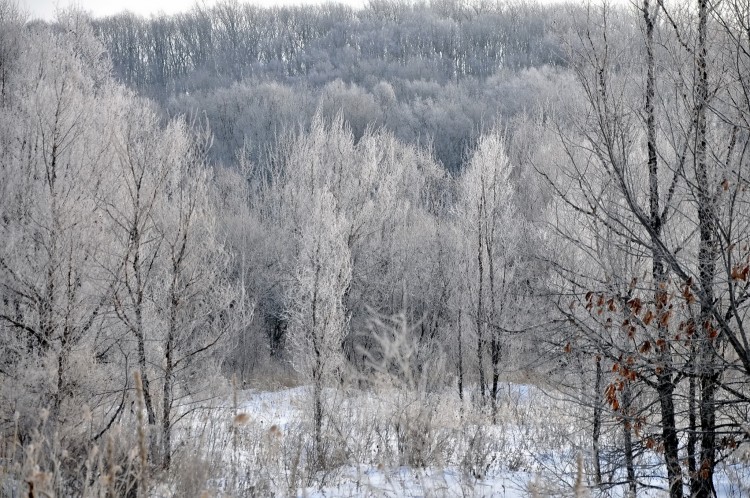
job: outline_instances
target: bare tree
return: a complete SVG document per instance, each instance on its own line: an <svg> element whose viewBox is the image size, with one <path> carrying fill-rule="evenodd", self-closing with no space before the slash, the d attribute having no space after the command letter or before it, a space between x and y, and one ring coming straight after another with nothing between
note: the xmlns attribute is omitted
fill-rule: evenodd
<svg viewBox="0 0 750 498"><path fill-rule="evenodd" d="M323 388L343 366L344 357L342 343L346 333L348 318L344 304L345 295L351 276L350 254L346 242L344 229L345 225L336 210L336 200L329 192L317 190L309 199L310 217L302 229L300 248L294 280L288 297L287 312L290 323L289 337L295 368L313 382L313 419L316 463L319 468L325 468L326 458L323 430L324 412Z"/></svg>
<svg viewBox="0 0 750 498"><path fill-rule="evenodd" d="M250 311L249 304L243 299L244 293L230 279L230 254L226 251L217 231L217 214L210 200L210 171L205 164L207 137L193 136L184 121L175 120L165 131L170 148L165 159L169 167L164 187L159 194L156 230L163 242L162 258L156 272L153 299L158 329L153 332L161 345L163 382L161 419L163 458L163 467L170 468L172 448L172 428L194 406L205 402L212 395L207 391L210 371L218 365L212 355L233 332L245 325Z"/></svg>
<svg viewBox="0 0 750 498"><path fill-rule="evenodd" d="M460 179L458 209L459 223L465 234L466 241L464 258L475 261L466 276L471 280L467 283L473 302L472 316L476 326L477 354L480 396L485 397L485 382L484 359L488 341L491 372L490 394L495 415L496 409L504 337L511 328L512 316L516 311L514 304L518 290L517 281L520 277L517 273L522 258L518 252L522 223L515 212L511 179L512 168L505 150L504 139L497 130L482 137L476 149Z"/></svg>

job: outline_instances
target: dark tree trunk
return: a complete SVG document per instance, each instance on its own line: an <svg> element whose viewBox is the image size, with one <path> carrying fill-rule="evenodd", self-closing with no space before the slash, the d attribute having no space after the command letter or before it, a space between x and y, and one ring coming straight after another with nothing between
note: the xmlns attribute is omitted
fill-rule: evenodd
<svg viewBox="0 0 750 498"><path fill-rule="evenodd" d="M139 221L136 209L136 215L134 220L132 233L133 255L132 267L136 281L135 284L135 324L134 331L137 342L137 347L138 361L142 379L143 394L149 425L155 425L156 419L152 399L146 360L143 319L144 286L140 258L140 247L141 239L140 232L138 228Z"/></svg>
<svg viewBox="0 0 750 498"><path fill-rule="evenodd" d="M687 451L687 468L689 476L695 476L697 471L697 444L698 440L697 409L696 399L697 393L696 377L697 371L694 367L697 360L695 345L691 345L690 355L688 361L691 366L689 371L688 402L688 418Z"/></svg>
<svg viewBox="0 0 750 498"><path fill-rule="evenodd" d="M595 482L598 486L602 484L601 460L600 451L601 422L603 406L602 393L602 376L601 357L597 355L596 360L594 395L593 428L592 429L592 445L594 462Z"/></svg>
<svg viewBox="0 0 750 498"><path fill-rule="evenodd" d="M325 469L325 454L323 445L322 430L323 411L322 396L324 361L321 340L318 329L318 295L320 275L321 269L320 262L317 258L320 251L319 245L316 249L316 263L313 292L311 313L312 325L311 335L314 358L314 362L312 375L313 379L313 415L316 465L318 469Z"/></svg>
<svg viewBox="0 0 750 498"><path fill-rule="evenodd" d="M670 341L667 327L660 325L665 311L664 307L668 299L667 290L667 277L666 270L659 252L655 250L653 265L653 276L656 283L655 299L657 311L658 335L663 345L658 353L657 395L659 399L661 415L662 442L664 446L664 455L671 498L681 498L683 494L683 479L681 465L679 459L679 439L676 424L674 397L675 384L673 377L673 370Z"/></svg>
<svg viewBox="0 0 750 498"><path fill-rule="evenodd" d="M654 18L656 13L651 10L649 0L643 0L643 12L646 30L646 46L647 68L645 110L647 138L647 147L649 178L649 214L652 233L652 278L655 286L654 297L659 339L663 345L658 353L657 393L661 409L662 441L664 448L664 455L671 498L682 498L683 494L682 468L679 459L679 439L676 426L674 399L675 387L668 325L662 320L669 297L667 291L668 273L660 247L660 238L663 226L660 209L656 124L654 105L656 85L654 48Z"/></svg>
<svg viewBox="0 0 750 498"><path fill-rule="evenodd" d="M699 373L701 397L699 407L701 439L700 461L691 488L692 493L699 498L707 498L714 495L713 476L716 457L716 422L715 418L716 404L715 395L720 375L717 369L713 335L714 282L716 268L717 255L715 199L711 188L707 160L707 125L706 114L708 102L707 37L707 23L708 9L707 0L698 0L699 15L697 58L696 110L695 123L696 132L695 159L699 230L700 234L698 261L700 282L703 293L700 315L701 325L705 328L700 332L699 347Z"/></svg>
<svg viewBox="0 0 750 498"><path fill-rule="evenodd" d="M630 385L626 384L623 390L622 397L623 428L624 450L625 462L628 485L629 495L633 498L637 497L637 484L635 470L635 466L632 435L633 420L632 415L632 394Z"/></svg>
<svg viewBox="0 0 750 498"><path fill-rule="evenodd" d="M163 394L162 433L163 463L163 469L169 469L171 465L171 413L173 392L172 392L174 360L174 354L177 320L177 310L179 301L175 293L176 282L172 282L172 294L170 302L170 320L168 329L167 338L165 345L165 366Z"/></svg>
<svg viewBox="0 0 750 498"><path fill-rule="evenodd" d="M490 306L488 315L489 319L489 326L491 331L490 346L490 356L492 371L491 398L492 408L492 416L493 424L497 424L497 419L499 379L499 365L501 357L501 348L498 328L496 324L497 318L497 313L495 290L494 253L493 247L494 241L494 224L492 229L488 229L486 233L487 239L485 245L488 267Z"/></svg>
<svg viewBox="0 0 750 498"><path fill-rule="evenodd" d="M492 403L492 412L493 424L497 424L498 397L499 391L499 365L501 357L501 349L500 342L497 336L497 331L493 330L490 348L491 350L492 372L492 385L491 389Z"/></svg>
<svg viewBox="0 0 750 498"><path fill-rule="evenodd" d="M483 206L480 206L479 219L478 250L477 254L478 270L478 295L476 320L477 334L477 355L479 378L479 384L481 399L483 402L485 398L485 375L483 365L484 342L483 331L484 312L483 305L484 278L483 257L483 241L484 239L482 229Z"/></svg>
<svg viewBox="0 0 750 498"><path fill-rule="evenodd" d="M463 369L462 339L462 313L459 307L458 314L458 388L459 398L462 402L464 398L463 393L463 378L464 374Z"/></svg>

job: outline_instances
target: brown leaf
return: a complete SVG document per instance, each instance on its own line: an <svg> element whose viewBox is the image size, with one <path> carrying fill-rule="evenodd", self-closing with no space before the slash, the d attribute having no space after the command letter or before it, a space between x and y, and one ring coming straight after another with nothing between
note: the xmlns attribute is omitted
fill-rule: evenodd
<svg viewBox="0 0 750 498"><path fill-rule="evenodd" d="M694 320L689 320L686 325L685 330L686 334L689 336L693 335L695 332L695 324Z"/></svg>
<svg viewBox="0 0 750 498"><path fill-rule="evenodd" d="M732 268L731 275L732 280L738 280L747 281L750 274L750 265L745 264L743 265L738 265Z"/></svg>
<svg viewBox="0 0 750 498"><path fill-rule="evenodd" d="M642 307L642 301L638 298L633 298L628 301L628 304L633 314L638 315L640 314Z"/></svg>
<svg viewBox="0 0 750 498"><path fill-rule="evenodd" d="M656 345L662 352L666 350L667 348L667 343L665 339L661 338L660 338L656 340Z"/></svg>
<svg viewBox="0 0 750 498"><path fill-rule="evenodd" d="M239 413L233 418L233 423L235 426L239 426L248 424L250 421L250 415L246 413Z"/></svg>
<svg viewBox="0 0 750 498"><path fill-rule="evenodd" d="M736 281L741 279L740 275L741 271L740 266L736 266L732 268L731 273L731 279Z"/></svg>
<svg viewBox="0 0 750 498"><path fill-rule="evenodd" d="M668 303L669 297L666 292L659 292L656 296L655 301L657 308L666 307L667 303ZM662 284L659 285L662 286Z"/></svg>
<svg viewBox="0 0 750 498"><path fill-rule="evenodd" d="M683 297L688 304L692 304L697 301L691 290L690 286L686 285L685 285L683 289L683 294L682 292Z"/></svg>
<svg viewBox="0 0 750 498"><path fill-rule="evenodd" d="M668 311L664 313L663 313L659 321L661 327L667 327L672 316L673 312L672 311Z"/></svg>

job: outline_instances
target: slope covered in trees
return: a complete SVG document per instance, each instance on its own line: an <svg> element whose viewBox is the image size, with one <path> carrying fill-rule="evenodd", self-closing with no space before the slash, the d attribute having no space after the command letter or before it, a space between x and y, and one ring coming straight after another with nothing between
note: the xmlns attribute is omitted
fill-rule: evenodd
<svg viewBox="0 0 750 498"><path fill-rule="evenodd" d="M12 495L191 495L206 490L232 495L296 495L301 490L360 485L362 467L369 476L403 467L427 476L455 470L462 480L442 488L479 496L505 473L538 473L522 480L529 493L642 495L658 489L673 497L747 494L750 391L750 338L745 328L750 292L747 156L750 109L747 3L698 0L692 5L646 0L619 9L605 4L540 6L533 3L373 2L360 11L336 5L266 9L231 2L148 19L126 14L96 20L77 10L61 11L55 23L28 22L13 1L0 0L0 489ZM261 392L289 384L301 387L275 394Z"/></svg>
<svg viewBox="0 0 750 498"><path fill-rule="evenodd" d="M236 150L244 145L254 162L267 161L268 150L282 132L309 125L317 111L331 118L341 109L358 139L367 125L385 126L403 141L432 146L437 158L449 171L458 172L465 152L484 128L493 128L499 116L506 119L533 107L554 93L559 75L556 68L567 65L553 23L564 10L560 7L544 7L531 3L466 4L458 2L411 3L386 1L372 3L360 11L334 4L318 7L263 8L229 1L210 8L196 6L184 14L146 19L126 14L91 21L111 60L116 74L123 83L167 105L170 113L205 112L211 119L216 139L215 158L232 163Z"/></svg>

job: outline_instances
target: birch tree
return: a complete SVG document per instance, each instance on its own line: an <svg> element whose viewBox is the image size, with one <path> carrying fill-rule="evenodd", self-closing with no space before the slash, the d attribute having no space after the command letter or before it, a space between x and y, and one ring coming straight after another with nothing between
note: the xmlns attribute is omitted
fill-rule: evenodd
<svg viewBox="0 0 750 498"><path fill-rule="evenodd" d="M289 343L293 352L293 361L296 369L312 382L313 398L314 456L318 468L326 468L326 449L323 435L324 421L324 409L323 388L334 379L334 374L339 373L345 360L342 343L347 332L348 318L344 303L345 295L351 279L351 257L346 241L345 225L342 213L337 212L336 201L330 192L317 191L310 198L310 216L303 227L294 276L287 299L287 311L289 322Z"/></svg>
<svg viewBox="0 0 750 498"><path fill-rule="evenodd" d="M245 325L251 311L242 291L230 280L231 258L219 237L217 227L217 214L210 199L210 172L206 164L206 138L192 135L184 121L176 120L165 131L170 147L164 160L168 166L164 187L159 193L155 231L161 239L162 257L156 270L153 294L156 328L152 335L159 341L160 373L162 377L161 410L162 463L166 469L171 465L173 427L191 408L204 402L212 396L207 390L211 374L218 364L214 357L231 333Z"/></svg>
<svg viewBox="0 0 750 498"><path fill-rule="evenodd" d="M0 318L15 345L7 345L25 359L35 359L43 365L42 372L55 371L54 380L37 378L38 402L49 405L55 422L63 422L72 416L67 411L82 385L70 372L77 360L84 360L94 346L92 339L103 324L103 316L112 289L102 272L106 259L104 227L94 199L105 178L100 166L112 156L109 136L114 124L96 110L105 109L117 112L112 85L100 85L106 66L100 64L99 46L83 28L77 36L57 35L44 31L24 36L23 62L39 71L22 71L14 75L16 92L13 99L3 101L2 184L3 212L2 221L3 245L0 251L0 269L2 273L3 301Z"/></svg>
<svg viewBox="0 0 750 498"><path fill-rule="evenodd" d="M515 274L520 258L517 252L521 232L515 228L522 223L514 211L511 179L512 167L505 151L504 140L497 130L482 137L476 149L460 179L458 217L467 241L463 257L474 262L467 273L472 304L471 316L475 323L476 343L476 359L478 366L480 396L484 399L486 391L485 369L484 362L488 342L491 373L490 393L494 414L496 409L504 336L509 327L502 326L509 323L514 312L512 308L515 297L515 280L520 277Z"/></svg>

